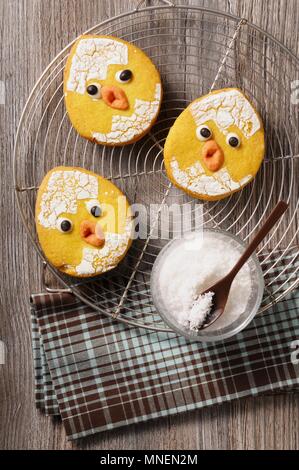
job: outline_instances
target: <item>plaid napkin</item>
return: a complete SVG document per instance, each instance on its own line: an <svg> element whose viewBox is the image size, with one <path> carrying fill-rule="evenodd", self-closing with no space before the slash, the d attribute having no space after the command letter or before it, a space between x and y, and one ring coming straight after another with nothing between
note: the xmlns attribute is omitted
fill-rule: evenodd
<svg viewBox="0 0 299 470"><path fill-rule="evenodd" d="M101 315L79 301L71 294L38 294L31 297L33 351L35 372L35 394L37 407L49 415L61 415L69 439L74 439L102 431L220 403L244 397L273 392L295 390L299 385L299 365L292 360L295 351L293 341L299 341L299 293L297 292L256 318L246 329L235 337L224 342L205 345L187 342L184 338L130 327Z"/></svg>

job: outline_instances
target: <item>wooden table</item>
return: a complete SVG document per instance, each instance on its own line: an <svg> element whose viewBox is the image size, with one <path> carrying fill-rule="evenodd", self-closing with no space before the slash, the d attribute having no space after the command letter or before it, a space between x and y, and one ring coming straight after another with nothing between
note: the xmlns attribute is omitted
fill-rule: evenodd
<svg viewBox="0 0 299 470"><path fill-rule="evenodd" d="M99 435L74 443L67 442L63 427L58 420L53 420L42 415L35 409L33 393L33 381L28 300L30 292L41 290L40 270L35 269L39 261L25 234L14 200L12 176L12 156L14 139L19 118L29 92L46 65L66 44L83 31L100 21L133 8L136 0L26 0L0 0L0 80L4 81L6 92L6 105L0 105L1 187L1 221L0 228L2 244L1 312L0 337L7 346L6 364L0 367L0 448L11 449L206 449L299 449L299 396L277 396L248 399L178 416ZM179 0L181 4L205 5L234 13L260 25L286 44L295 53L299 54L299 0Z"/></svg>

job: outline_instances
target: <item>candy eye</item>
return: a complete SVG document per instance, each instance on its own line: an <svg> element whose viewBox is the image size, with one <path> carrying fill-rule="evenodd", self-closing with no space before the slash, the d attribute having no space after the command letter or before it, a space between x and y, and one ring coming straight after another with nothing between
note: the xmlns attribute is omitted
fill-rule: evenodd
<svg viewBox="0 0 299 470"><path fill-rule="evenodd" d="M129 82L132 79L133 75L132 71L128 69L124 69L126 70L118 71L115 76L115 77L118 82L125 83Z"/></svg>
<svg viewBox="0 0 299 470"><path fill-rule="evenodd" d="M100 207L98 206L93 206L92 208L91 206L90 213L95 217L100 217L102 213L102 211Z"/></svg>
<svg viewBox="0 0 299 470"><path fill-rule="evenodd" d="M209 127L205 125L198 127L196 131L197 138L201 141L206 141L210 139L212 135L212 133Z"/></svg>
<svg viewBox="0 0 299 470"><path fill-rule="evenodd" d="M94 216L95 217L100 217L102 214L102 210L98 201L96 200L91 200L86 203L87 208L90 214Z"/></svg>
<svg viewBox="0 0 299 470"><path fill-rule="evenodd" d="M227 144L234 148L236 148L240 146L240 140L237 134L231 133L230 132L227 136L226 140Z"/></svg>
<svg viewBox="0 0 299 470"><path fill-rule="evenodd" d="M59 218L57 222L57 228L63 233L68 233L72 231L73 227L73 223L69 219Z"/></svg>
<svg viewBox="0 0 299 470"><path fill-rule="evenodd" d="M86 90L87 92L92 98L97 99L101 97L101 92L100 85L98 84L92 84L88 85Z"/></svg>

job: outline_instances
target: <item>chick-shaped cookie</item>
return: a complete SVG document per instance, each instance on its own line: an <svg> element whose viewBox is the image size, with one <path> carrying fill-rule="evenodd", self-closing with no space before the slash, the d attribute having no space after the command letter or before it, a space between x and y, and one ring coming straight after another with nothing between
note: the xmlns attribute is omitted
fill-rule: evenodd
<svg viewBox="0 0 299 470"><path fill-rule="evenodd" d="M101 144L116 146L132 143L145 135L153 125L159 113L162 96L161 81L159 73L150 58L140 49L133 44L111 36L101 36L83 35L77 40L72 48L66 64L64 76L64 89L66 108L70 119L74 127L82 137Z"/></svg>
<svg viewBox="0 0 299 470"><path fill-rule="evenodd" d="M94 173L81 168L69 167L58 167L51 170L44 178L38 191L36 206L36 225L39 241L45 256L51 264L64 273L72 276L83 277L91 277L105 272L112 269L122 260L131 244L132 222L131 212L127 198L123 194L113 183Z"/></svg>
<svg viewBox="0 0 299 470"><path fill-rule="evenodd" d="M242 188L254 178L264 158L265 148L264 130L260 116L244 94L238 89L231 88L216 91L195 100L179 116L170 130L164 148L164 161L168 176L174 184L194 197L206 200L218 200L226 197Z"/></svg>

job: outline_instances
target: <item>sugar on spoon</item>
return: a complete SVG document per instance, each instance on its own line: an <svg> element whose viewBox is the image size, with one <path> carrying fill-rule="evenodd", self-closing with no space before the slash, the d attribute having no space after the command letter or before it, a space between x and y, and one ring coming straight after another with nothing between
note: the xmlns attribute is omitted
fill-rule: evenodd
<svg viewBox="0 0 299 470"><path fill-rule="evenodd" d="M200 297L206 294L213 294L212 307L202 324L197 327L197 330L201 330L210 326L223 314L227 301L232 282L240 270L256 249L261 242L288 208L288 204L281 200L275 207L270 214L263 225L245 250L238 261L228 274L208 289L203 292L199 297Z"/></svg>

